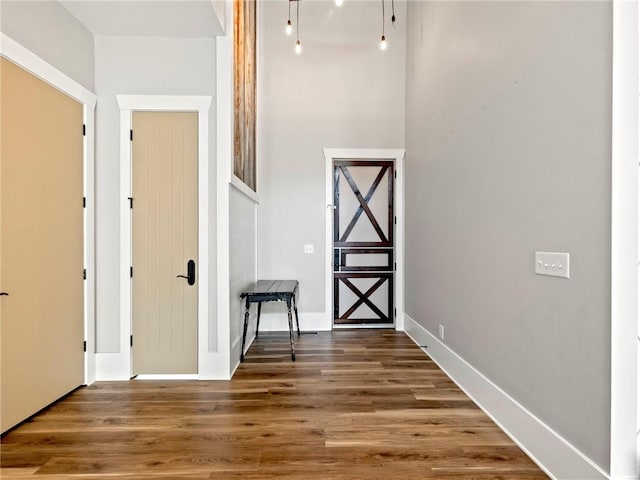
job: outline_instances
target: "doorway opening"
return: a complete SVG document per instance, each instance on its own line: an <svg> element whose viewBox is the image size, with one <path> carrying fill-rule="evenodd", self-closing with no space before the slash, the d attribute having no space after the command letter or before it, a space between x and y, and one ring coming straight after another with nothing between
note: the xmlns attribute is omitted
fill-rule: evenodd
<svg viewBox="0 0 640 480"><path fill-rule="evenodd" d="M404 150L386 149L325 149L327 184L327 268L325 294L326 298L326 314L330 317L331 328L390 328L403 329L403 172Z"/></svg>
<svg viewBox="0 0 640 480"><path fill-rule="evenodd" d="M117 355L117 371L112 376L146 379L192 379L211 378L212 354L209 347L209 174L209 127L208 122L211 96L117 95L120 111L121 138L120 149L121 172L120 237L121 262L120 303L120 351ZM150 349L178 349L168 343L190 338L190 348L181 347L185 352L191 350L188 366L180 360L173 359L148 370L137 371L136 333L139 342L146 341L146 334L135 325L133 313L139 306L134 304L134 279L136 275L134 250L136 245L132 212L136 211L135 170L133 163L136 148L135 133L131 133L140 116L164 113L169 117L183 116L196 132L188 134L195 138L195 152L175 154L195 157L197 168L189 167L195 183L190 186L177 181L176 164L163 160L171 178L162 180L164 187L154 186L155 196L166 204L170 195L166 191L160 194L161 188L180 188L187 192L195 206L186 210L186 198L178 200L171 208L177 210L172 214L182 221L186 215L193 215L189 222L195 225L195 233L191 232L189 243L181 228L161 241L165 243L176 242L191 246L174 259L169 256L161 257L164 273L150 268L150 275L145 275L153 282L163 282L171 297L172 306L162 305L164 309L183 309L196 322L187 327L180 322L161 320L161 326L151 326L148 334L157 336L149 343ZM187 134L183 133L171 138L172 150ZM165 218L160 228L169 231L169 223ZM152 284L155 296L159 290ZM163 340L157 333L163 329ZM154 219L159 216L150 210ZM116 364L115 357L110 363ZM177 184L168 187L171 182Z"/></svg>

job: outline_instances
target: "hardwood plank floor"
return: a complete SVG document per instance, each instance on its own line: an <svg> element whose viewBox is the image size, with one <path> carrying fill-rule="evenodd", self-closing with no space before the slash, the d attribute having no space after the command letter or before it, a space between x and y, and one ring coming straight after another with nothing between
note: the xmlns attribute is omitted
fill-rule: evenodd
<svg viewBox="0 0 640 480"><path fill-rule="evenodd" d="M532 480L548 478L406 335L390 330L339 331L300 336L296 341L297 361L291 363L287 334L261 334L231 381L154 381L100 382L77 391L2 437L0 478L7 479L209 479L349 480L353 479Z"/></svg>

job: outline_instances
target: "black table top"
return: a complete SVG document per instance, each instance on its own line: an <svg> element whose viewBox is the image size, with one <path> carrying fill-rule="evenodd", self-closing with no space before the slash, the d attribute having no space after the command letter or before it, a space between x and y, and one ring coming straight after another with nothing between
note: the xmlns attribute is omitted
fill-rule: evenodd
<svg viewBox="0 0 640 480"><path fill-rule="evenodd" d="M240 294L241 298L247 297L271 295L294 295L297 290L299 282L296 280L259 280Z"/></svg>

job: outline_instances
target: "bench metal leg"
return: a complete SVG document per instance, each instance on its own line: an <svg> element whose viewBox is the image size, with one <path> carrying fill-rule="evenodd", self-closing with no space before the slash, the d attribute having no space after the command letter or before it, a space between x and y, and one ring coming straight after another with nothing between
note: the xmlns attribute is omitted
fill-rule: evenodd
<svg viewBox="0 0 640 480"><path fill-rule="evenodd" d="M256 331L256 339L258 336L259 332L259 328L261 312L262 302L258 302L257 322Z"/></svg>
<svg viewBox="0 0 640 480"><path fill-rule="evenodd" d="M295 314L297 330L298 336L300 336L300 330L298 312L296 299L294 294L293 301L293 305Z"/></svg>
<svg viewBox="0 0 640 480"><path fill-rule="evenodd" d="M293 329L292 310L291 299L287 298L286 304L287 303L288 316L289 330L290 335L291 355L292 361L295 361L295 351L293 335Z"/></svg>
<svg viewBox="0 0 640 480"><path fill-rule="evenodd" d="M245 301L245 305L244 324L242 342L240 360L242 363L244 359L244 354L246 338L247 331L249 318L250 314L250 302L248 296Z"/></svg>

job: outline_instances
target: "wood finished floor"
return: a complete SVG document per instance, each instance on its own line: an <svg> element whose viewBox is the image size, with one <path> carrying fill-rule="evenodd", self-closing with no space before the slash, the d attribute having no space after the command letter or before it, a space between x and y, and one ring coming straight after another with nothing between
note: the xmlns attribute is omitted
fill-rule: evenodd
<svg viewBox="0 0 640 480"><path fill-rule="evenodd" d="M153 381L101 382L81 389L2 437L0 478L6 479L218 479L345 480L359 479L528 480L549 478L471 401L406 335L389 330L362 330L304 335L297 340L297 362L290 362L288 335L262 334L231 381Z"/></svg>

